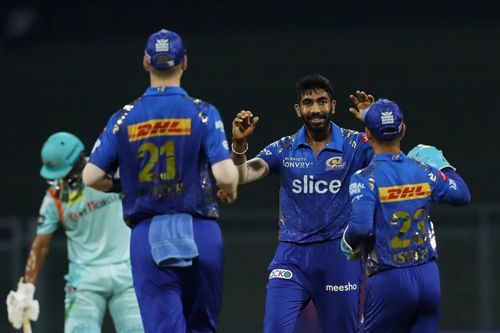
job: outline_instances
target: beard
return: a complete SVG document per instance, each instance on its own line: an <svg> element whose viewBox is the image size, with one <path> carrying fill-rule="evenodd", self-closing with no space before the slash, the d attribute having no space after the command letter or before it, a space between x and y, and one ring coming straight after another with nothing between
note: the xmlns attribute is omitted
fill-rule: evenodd
<svg viewBox="0 0 500 333"><path fill-rule="evenodd" d="M307 130L315 134L328 133L330 126L330 113L326 114L321 113L312 114L307 116L302 115L302 120Z"/></svg>

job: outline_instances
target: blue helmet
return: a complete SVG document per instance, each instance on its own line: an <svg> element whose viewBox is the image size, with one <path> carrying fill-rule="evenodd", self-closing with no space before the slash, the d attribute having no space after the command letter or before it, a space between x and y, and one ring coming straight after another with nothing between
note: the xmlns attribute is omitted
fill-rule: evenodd
<svg viewBox="0 0 500 333"><path fill-rule="evenodd" d="M84 145L80 139L71 133L65 132L58 132L51 135L45 142L41 151L42 166L40 172L41 176L46 179L61 179L67 176L75 164L79 159L80 155L84 152Z"/></svg>

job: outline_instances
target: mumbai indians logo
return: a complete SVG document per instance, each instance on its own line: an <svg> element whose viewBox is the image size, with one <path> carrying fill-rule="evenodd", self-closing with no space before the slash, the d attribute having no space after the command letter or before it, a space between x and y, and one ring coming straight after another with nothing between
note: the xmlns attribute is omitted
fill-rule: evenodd
<svg viewBox="0 0 500 333"><path fill-rule="evenodd" d="M155 51L158 52L168 52L169 50L169 40L167 39L158 39L155 44Z"/></svg>
<svg viewBox="0 0 500 333"><path fill-rule="evenodd" d="M431 196L431 191L429 183L420 183L418 184L410 184L398 186L386 187L379 187L379 193L380 201L383 203L402 201L407 200L422 199Z"/></svg>
<svg viewBox="0 0 500 333"><path fill-rule="evenodd" d="M289 270L281 269L274 269L270 272L269 279L279 278L282 279L290 279L293 277L293 273Z"/></svg>
<svg viewBox="0 0 500 333"><path fill-rule="evenodd" d="M381 121L382 125L389 124L394 124L394 119L392 111L388 111L384 112L381 112Z"/></svg>
<svg viewBox="0 0 500 333"><path fill-rule="evenodd" d="M152 137L165 136L171 136L190 135L191 123L191 118L170 118L166 119L155 119L127 126L129 141L135 141Z"/></svg>
<svg viewBox="0 0 500 333"><path fill-rule="evenodd" d="M340 170L344 168L346 164L343 160L342 157L332 157L326 161L326 170Z"/></svg>

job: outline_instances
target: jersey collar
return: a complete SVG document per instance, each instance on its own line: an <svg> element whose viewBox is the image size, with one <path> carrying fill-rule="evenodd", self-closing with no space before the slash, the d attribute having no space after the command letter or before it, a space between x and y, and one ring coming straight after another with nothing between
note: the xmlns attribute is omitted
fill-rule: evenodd
<svg viewBox="0 0 500 333"><path fill-rule="evenodd" d="M144 96L165 95L187 95L187 93L184 89L180 87L170 86L165 86L161 87L149 87L144 94Z"/></svg>
<svg viewBox="0 0 500 333"><path fill-rule="evenodd" d="M342 131L340 127L334 123L330 121L330 127L333 134L330 140L326 146L322 148L322 150L326 149L335 150L333 151L343 152L344 138L342 134ZM302 146L310 147L308 143L307 144L306 131L305 126L302 126L298 132L294 144L294 150Z"/></svg>
<svg viewBox="0 0 500 333"><path fill-rule="evenodd" d="M379 154L374 157L372 161L399 161L403 160L406 156L403 152L401 152L397 154L385 153Z"/></svg>

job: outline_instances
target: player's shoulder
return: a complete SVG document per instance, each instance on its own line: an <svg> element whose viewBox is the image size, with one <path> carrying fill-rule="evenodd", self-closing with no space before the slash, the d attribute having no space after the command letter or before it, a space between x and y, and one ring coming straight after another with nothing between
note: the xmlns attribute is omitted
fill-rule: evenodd
<svg viewBox="0 0 500 333"><path fill-rule="evenodd" d="M355 194L359 194L361 191L366 190L374 191L375 185L375 172L377 165L370 164L366 167L355 172L351 177L349 191L351 195Z"/></svg>
<svg viewBox="0 0 500 333"><path fill-rule="evenodd" d="M362 148L371 148L365 133L350 129L339 127L340 129L341 134L344 139L344 146L351 149L355 149L359 147Z"/></svg>
<svg viewBox="0 0 500 333"><path fill-rule="evenodd" d="M275 148L278 152L282 152L287 149L291 147L295 142L297 140L297 136L298 132L293 134L282 137L269 145L270 147Z"/></svg>
<svg viewBox="0 0 500 333"><path fill-rule="evenodd" d="M56 204L56 199L57 199L59 195L59 191L58 191L51 187L47 188L42 199L42 202L40 208L40 212L42 213L47 211L47 210L55 208Z"/></svg>
<svg viewBox="0 0 500 333"><path fill-rule="evenodd" d="M376 170L379 168L381 164L377 161L373 161L367 166L357 171L353 174L353 178L355 176L361 178L365 178L367 179L371 177L374 177Z"/></svg>
<svg viewBox="0 0 500 333"><path fill-rule="evenodd" d="M412 166L413 166L414 172L419 174L425 178L430 180L433 183L435 183L440 179L444 181L447 181L448 177L441 171L429 165L412 158L407 157L405 158L409 161L406 162Z"/></svg>
<svg viewBox="0 0 500 333"><path fill-rule="evenodd" d="M429 165L421 162L417 160L406 156L405 158L405 162L409 165L417 170L420 170L427 174L431 172L433 168Z"/></svg>
<svg viewBox="0 0 500 333"><path fill-rule="evenodd" d="M117 132L120 127L125 121L131 112L133 112L137 107L141 100L141 97L133 101L124 105L113 114L110 118L108 125L112 125L113 129L112 127L114 133ZM104 128L103 132L106 130Z"/></svg>
<svg viewBox="0 0 500 333"><path fill-rule="evenodd" d="M218 112L216 107L212 104L204 100L189 95L185 95L185 100L189 103L193 105L195 107L200 111L209 112Z"/></svg>

